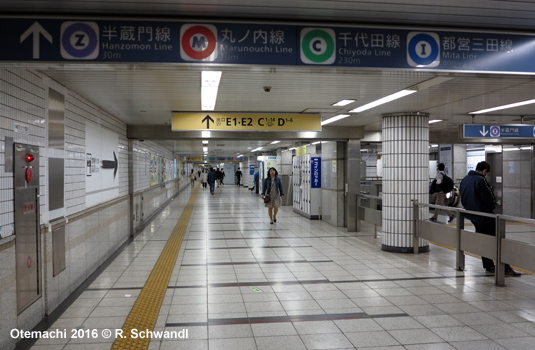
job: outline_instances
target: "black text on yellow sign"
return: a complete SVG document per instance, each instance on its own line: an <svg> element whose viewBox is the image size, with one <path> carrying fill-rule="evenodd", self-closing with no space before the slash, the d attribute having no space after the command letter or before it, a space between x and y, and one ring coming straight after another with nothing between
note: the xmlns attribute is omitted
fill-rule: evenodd
<svg viewBox="0 0 535 350"><path fill-rule="evenodd" d="M206 113L173 113L172 131L189 130L214 130L237 131L254 131L258 130L285 131L321 131L321 115L317 114L226 114L216 113L212 114Z"/></svg>

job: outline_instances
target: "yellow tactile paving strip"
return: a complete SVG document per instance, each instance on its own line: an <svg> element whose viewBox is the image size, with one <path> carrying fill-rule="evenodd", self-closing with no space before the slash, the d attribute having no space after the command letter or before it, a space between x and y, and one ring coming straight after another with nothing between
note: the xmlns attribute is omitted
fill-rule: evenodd
<svg viewBox="0 0 535 350"><path fill-rule="evenodd" d="M200 187L197 187L194 191L170 237L152 271L124 324L122 328L124 338L118 337L110 349L115 350L144 350L148 348L150 342L150 338L131 338L130 332L133 328L139 331L153 331L155 327L159 312L165 296L172 272L191 216L198 192Z"/></svg>

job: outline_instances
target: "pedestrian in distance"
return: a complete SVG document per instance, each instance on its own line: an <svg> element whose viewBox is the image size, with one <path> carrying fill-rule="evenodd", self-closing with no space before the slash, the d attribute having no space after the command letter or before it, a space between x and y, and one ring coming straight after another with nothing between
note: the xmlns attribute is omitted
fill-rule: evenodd
<svg viewBox="0 0 535 350"><path fill-rule="evenodd" d="M478 163L475 171L471 170L463 179L460 184L461 201L465 209L472 211L476 211L493 214L496 207L496 199L491 187L485 178L490 172L491 168L488 162L483 161ZM475 226L476 232L492 236L495 236L496 228L496 222L494 218L487 217L469 214L464 214ZM483 266L487 272L495 273L495 265L492 259L482 257ZM514 271L509 264L505 264L505 276L520 276L521 274Z"/></svg>
<svg viewBox="0 0 535 350"><path fill-rule="evenodd" d="M437 167L438 171L435 178L436 182L435 192L436 194L435 205L446 206L446 194L443 189L443 181L446 175L445 171L445 167L444 163L439 163ZM430 219L431 221L436 222L439 214L440 209L435 208L434 215ZM452 222L455 218L454 214L448 210L443 211L449 216L448 222Z"/></svg>
<svg viewBox="0 0 535 350"><path fill-rule="evenodd" d="M225 185L224 184L225 173L223 167L221 170L222 175L221 180L221 185Z"/></svg>
<svg viewBox="0 0 535 350"><path fill-rule="evenodd" d="M241 179L243 174L242 173L240 169L241 168L238 168L235 174L237 181L237 186L241 186Z"/></svg>
<svg viewBox="0 0 535 350"><path fill-rule="evenodd" d="M194 188L194 186L196 178L195 174L193 169L192 169L190 174L191 188Z"/></svg>
<svg viewBox="0 0 535 350"><path fill-rule="evenodd" d="M219 188L223 177L223 175L219 168L217 168L216 172L215 170L216 176L217 188Z"/></svg>
<svg viewBox="0 0 535 350"><path fill-rule="evenodd" d="M203 188L207 188L207 179L208 175L207 170L203 169L202 172L201 177L201 181Z"/></svg>
<svg viewBox="0 0 535 350"><path fill-rule="evenodd" d="M213 196L214 192L214 188L216 180L216 173L213 168L210 168L210 170L207 175L207 180L208 184L210 187L210 192Z"/></svg>
<svg viewBox="0 0 535 350"><path fill-rule="evenodd" d="M282 185L280 178L278 178L278 174L277 170L273 167L271 167L268 172L268 177L264 180L262 192L261 197L265 199L268 195L270 198L269 202L264 201L265 205L268 209L268 213L270 218L270 225L277 221L276 216L278 211L278 207L281 206L281 200L284 196Z"/></svg>

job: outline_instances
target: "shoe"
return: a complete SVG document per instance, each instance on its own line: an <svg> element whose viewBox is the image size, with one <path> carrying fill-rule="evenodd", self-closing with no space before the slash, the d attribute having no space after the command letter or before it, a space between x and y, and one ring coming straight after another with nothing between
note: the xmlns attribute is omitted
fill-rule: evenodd
<svg viewBox="0 0 535 350"><path fill-rule="evenodd" d="M269 223L272 224L273 224L273 220L272 222Z"/></svg>
<svg viewBox="0 0 535 350"><path fill-rule="evenodd" d="M505 272L505 276L520 277L521 275L521 273L515 272L515 271L511 269L511 270Z"/></svg>
<svg viewBox="0 0 535 350"><path fill-rule="evenodd" d="M275 222L278 220L274 219L274 223Z"/></svg>
<svg viewBox="0 0 535 350"><path fill-rule="evenodd" d="M433 217L432 216L429 220L433 222L437 222L437 219Z"/></svg>
<svg viewBox="0 0 535 350"><path fill-rule="evenodd" d="M448 220L448 223L453 221L455 219L455 215L451 215Z"/></svg>
<svg viewBox="0 0 535 350"><path fill-rule="evenodd" d="M487 267L486 272L492 273L495 273L495 266L492 267L488 268Z"/></svg>

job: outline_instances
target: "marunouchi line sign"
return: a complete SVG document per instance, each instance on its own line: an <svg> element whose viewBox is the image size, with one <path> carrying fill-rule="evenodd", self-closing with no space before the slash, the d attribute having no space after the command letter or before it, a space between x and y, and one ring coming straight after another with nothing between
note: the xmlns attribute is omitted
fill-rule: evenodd
<svg viewBox="0 0 535 350"><path fill-rule="evenodd" d="M0 61L57 61L117 63L133 62L148 63L215 63L228 64L337 66L363 68L378 68L449 71L529 73L535 74L535 35L530 34L401 28L327 25L308 26L272 23L254 23L165 21L91 18L83 19L63 19L6 17L0 19Z"/></svg>
<svg viewBox="0 0 535 350"><path fill-rule="evenodd" d="M172 131L191 130L213 130L238 131L321 131L321 114L246 114L238 113L234 114L230 113L225 114L219 113L173 113L172 126Z"/></svg>

